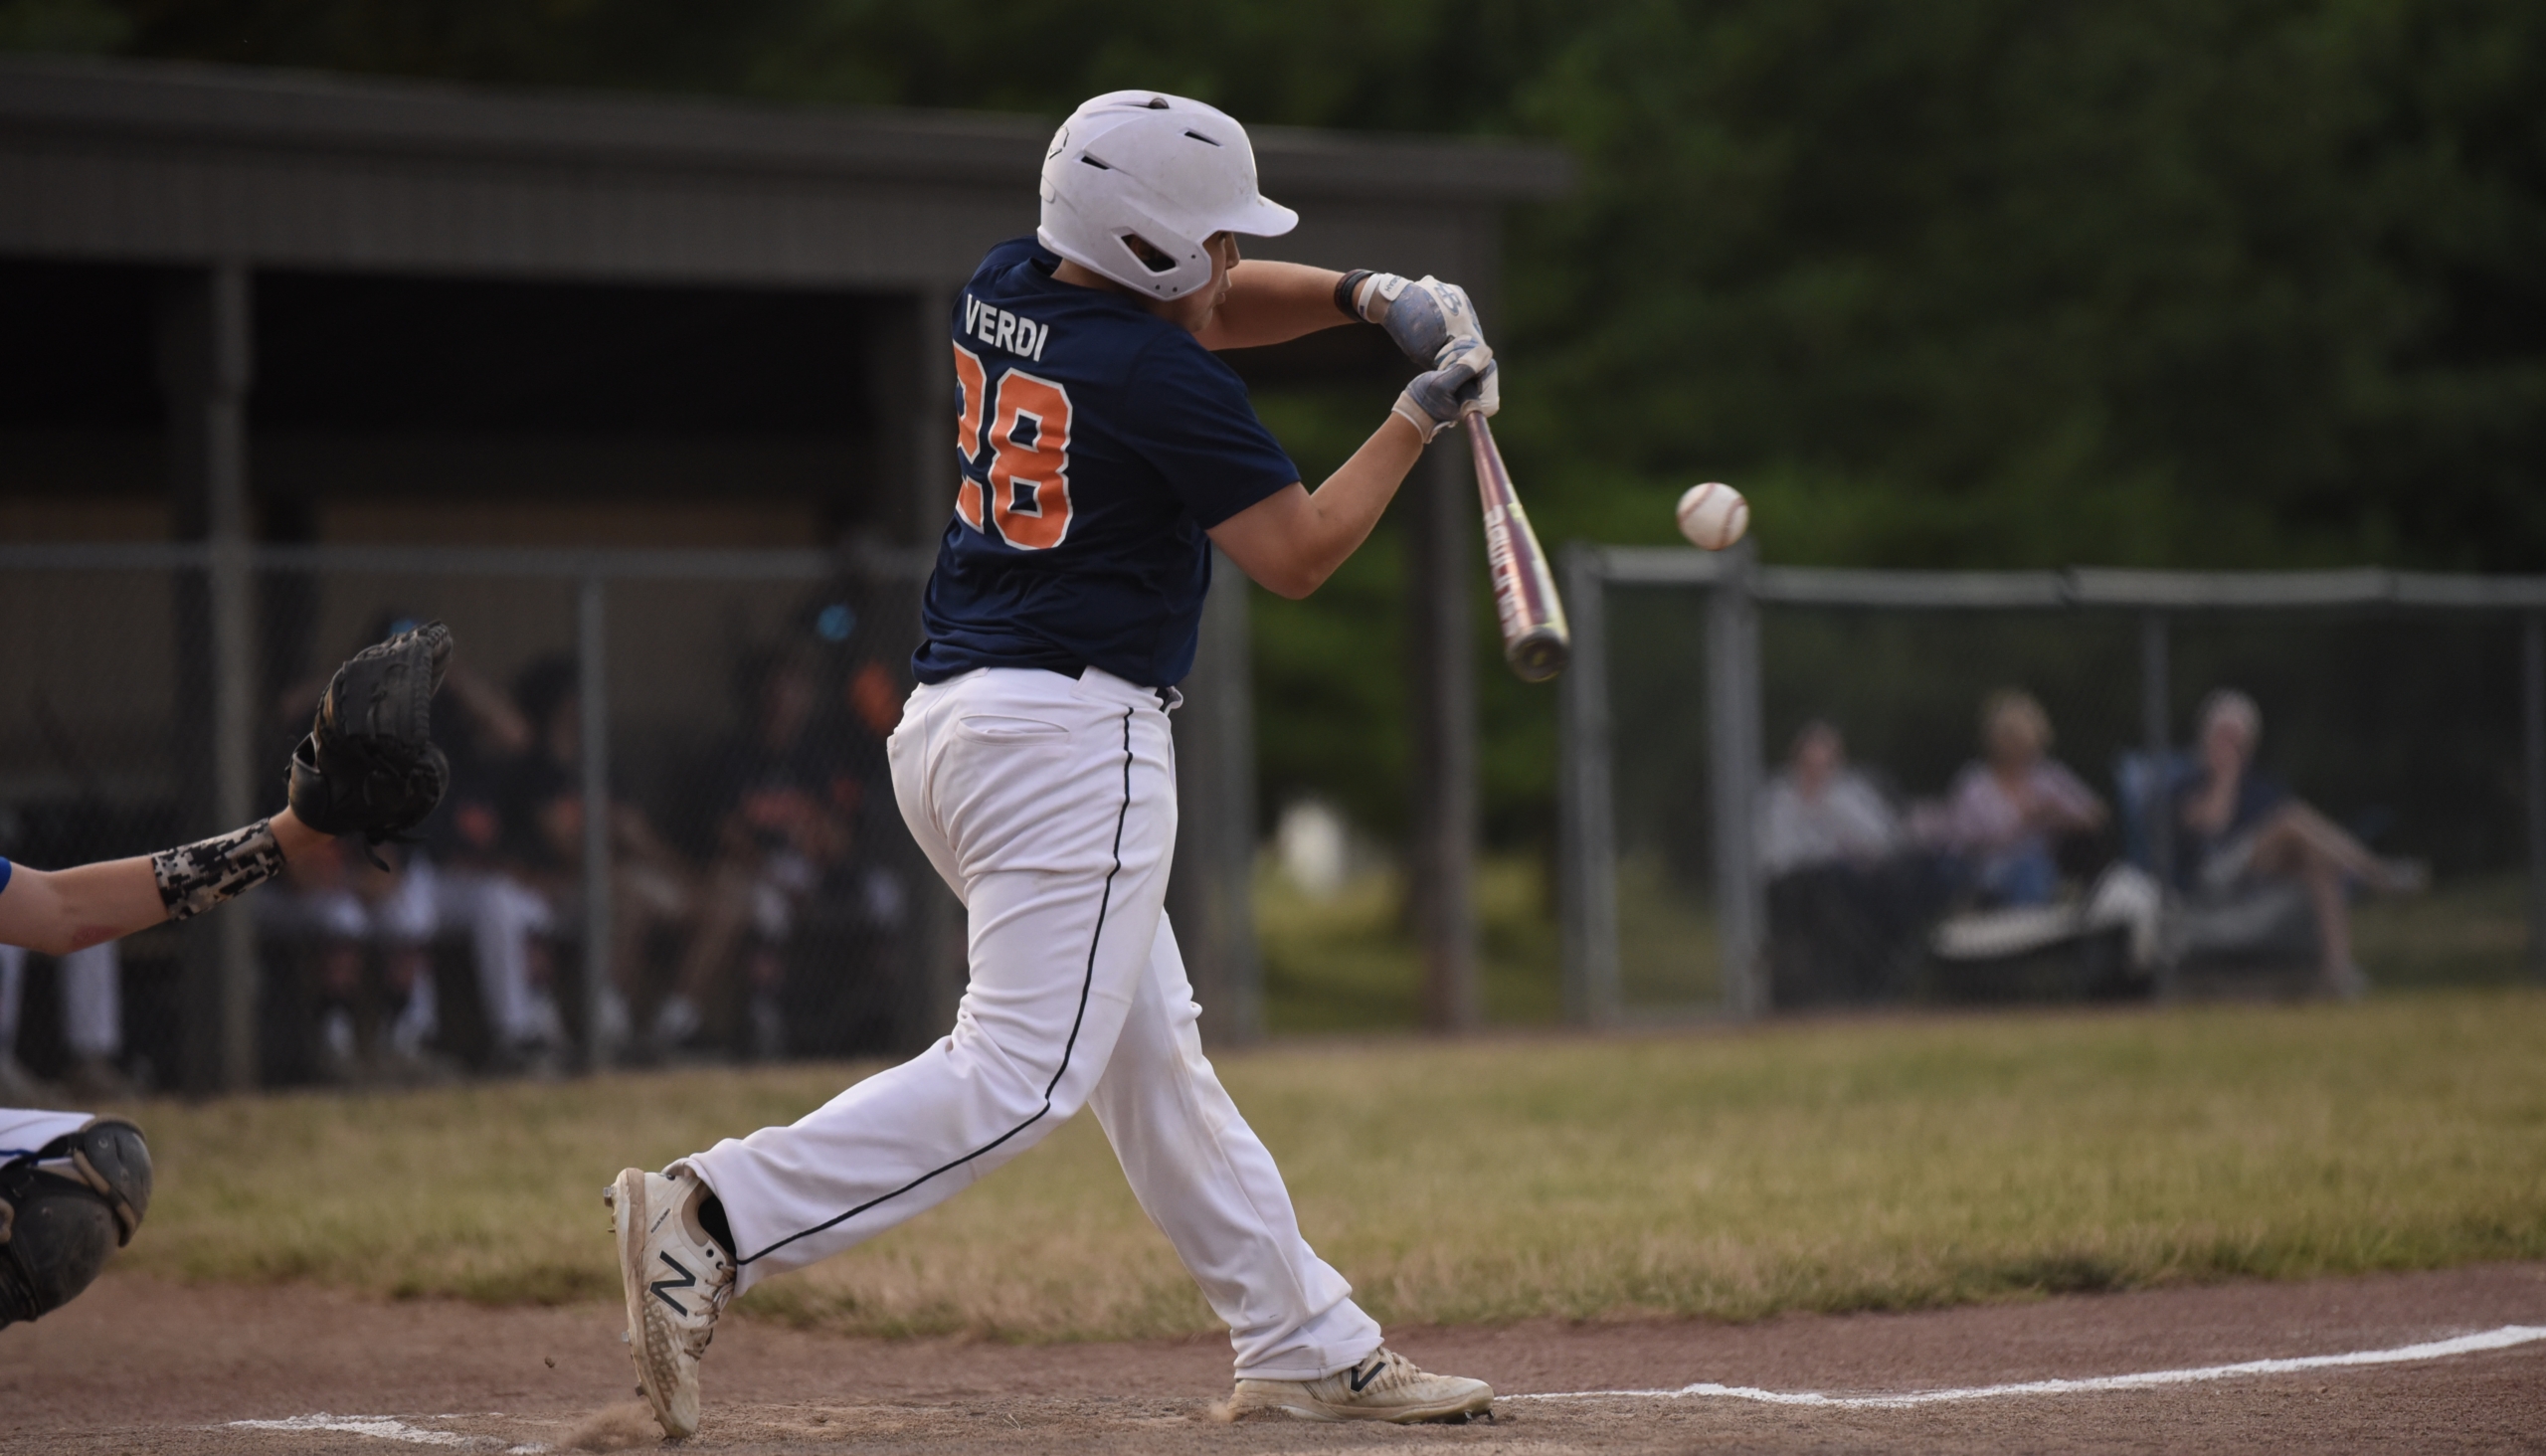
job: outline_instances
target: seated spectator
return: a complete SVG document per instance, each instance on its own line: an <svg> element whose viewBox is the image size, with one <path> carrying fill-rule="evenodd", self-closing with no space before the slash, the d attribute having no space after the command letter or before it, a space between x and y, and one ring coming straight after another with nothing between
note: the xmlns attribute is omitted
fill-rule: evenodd
<svg viewBox="0 0 2546 1456"><path fill-rule="evenodd" d="M375 1069L395 1074L422 1071L430 1062L426 1046L439 1029L439 1009L429 954L437 922L430 880L392 870L385 873L367 862L362 849L343 839L328 839L309 853L293 856L272 892L255 901L256 921L266 933L310 943L315 949L315 993L318 999L319 1072L327 1081L352 1081ZM397 1007L385 1034L366 1049L358 1030L368 971L377 952L380 988ZM384 855L397 853L397 846L380 846Z"/></svg>
<svg viewBox="0 0 2546 1456"><path fill-rule="evenodd" d="M584 844L583 732L578 669L573 658L561 654L532 662L519 676L514 695L532 729L533 749L517 763L504 795L504 859L516 875L541 894L560 928L582 922ZM641 996L646 947L658 931L692 925L698 912L694 877L686 861L664 841L640 808L613 797L608 821L611 849L611 985L602 989L601 1038L615 1049L633 1038L633 1007Z"/></svg>
<svg viewBox="0 0 2546 1456"><path fill-rule="evenodd" d="M856 867L856 897L867 920L881 930L899 927L909 898L902 859L893 849L916 850L903 826L892 789L886 744L899 723L908 689L893 668L871 656L856 663L842 682L841 777L835 778L831 798L842 805L851 824L851 851Z"/></svg>
<svg viewBox="0 0 2546 1456"><path fill-rule="evenodd" d="M463 653L455 653L433 706L434 735L449 762L450 780L443 806L420 826L421 843L397 850L387 876L360 862L314 861L258 906L261 924L319 941L321 1062L332 1073L350 1072L356 1057L353 1004L369 960L379 957L381 984L402 1004L381 1049L396 1070L424 1062L441 1025L431 943L448 934L466 938L498 1068L544 1064L562 1050L563 1026L549 990L539 937L549 928L547 904L501 862L500 802L518 760L533 746L530 725L503 689L471 668ZM286 689L279 703L280 725L296 734L305 728L308 703L324 688L325 678L314 678ZM371 626L365 643L411 629L420 620L412 614L387 610Z"/></svg>
<svg viewBox="0 0 2546 1456"><path fill-rule="evenodd" d="M697 928L675 988L658 1012L653 1036L666 1050L692 1040L703 1030L705 998L743 950L754 1051L774 1055L784 1043L777 994L783 977L783 953L800 906L847 856L863 787L845 759L835 726L817 732L822 696L813 656L791 644L747 662L738 686L749 711L748 726L719 749L711 769L714 846Z"/></svg>
<svg viewBox="0 0 2546 1456"><path fill-rule="evenodd" d="M2320 987L2329 997L2354 998L2366 991L2366 979L2352 959L2347 894L2352 884L2389 894L2421 890L2427 877L2419 864L2380 858L2316 810L2290 796L2282 784L2254 766L2262 728L2259 706L2244 692L2221 688L2204 699L2199 715L2198 766L2176 792L2179 888L2215 895L2229 894L2258 879L2294 879L2305 884L2318 933Z"/></svg>
<svg viewBox="0 0 2546 1456"><path fill-rule="evenodd" d="M2030 693L2010 688L1990 694L1980 719L1985 760L1967 765L1957 776L1943 805L1926 807L1913 819L1919 839L1957 858L1967 887L1987 906L2047 905L2057 898L2060 880L2057 846L2059 839L2099 829L2107 818L2103 802L2068 768L2048 756L2054 733L2046 712Z"/></svg>
<svg viewBox="0 0 2546 1456"><path fill-rule="evenodd" d="M1759 811L1758 853L1763 872L1772 877L1803 867L1839 861L1865 865L1892 855L1906 844L1902 826L1890 804L1870 782L1847 763L1843 737L1831 723L1818 719L1807 722L1794 738L1786 770L1769 779Z"/></svg>
<svg viewBox="0 0 2546 1456"><path fill-rule="evenodd" d="M1913 852L1891 803L1869 779L1849 765L1840 731L1816 719L1797 732L1785 770L1770 780L1760 801L1755 837L1766 890L1771 1001L1780 1008L1884 999L1899 994L1917 953L1919 930L1944 899L1932 858Z"/></svg>

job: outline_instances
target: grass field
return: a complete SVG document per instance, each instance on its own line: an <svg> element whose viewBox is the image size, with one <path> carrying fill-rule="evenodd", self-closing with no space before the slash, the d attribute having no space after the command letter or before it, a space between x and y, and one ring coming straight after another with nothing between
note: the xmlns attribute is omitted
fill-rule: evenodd
<svg viewBox="0 0 2546 1456"><path fill-rule="evenodd" d="M1287 1169L1309 1234L1386 1321L1460 1322L1655 1313L1744 1318L1784 1309L1895 1308L2248 1275L2275 1277L2546 1256L2546 995L2455 991L2343 1006L2242 1007L1806 1023L1675 1036L1301 1044L1224 1058L1224 1078ZM162 1168L157 1201L122 1265L194 1280L307 1280L387 1294L545 1302L614 1292L600 1185L623 1163L650 1164L818 1104L851 1072L798 1066L340 1099L300 1096L141 1108ZM795 1321L865 1333L963 1332L1029 1340L1163 1335L1210 1329L1208 1313L1129 1196L1092 1119L1081 1118L977 1189L865 1247L753 1292L742 1307Z"/></svg>
<svg viewBox="0 0 2546 1456"><path fill-rule="evenodd" d="M1266 856L1255 877L1254 906L1263 961L1265 1017L1273 1034L1416 1027L1419 1021L1421 960L1403 909L1404 884L1392 870L1360 875L1329 900L1303 894ZM1481 861L1476 884L1483 1010L1490 1024L1550 1026L1561 1019L1558 935L1549 901L1547 869L1536 856L1496 855Z"/></svg>

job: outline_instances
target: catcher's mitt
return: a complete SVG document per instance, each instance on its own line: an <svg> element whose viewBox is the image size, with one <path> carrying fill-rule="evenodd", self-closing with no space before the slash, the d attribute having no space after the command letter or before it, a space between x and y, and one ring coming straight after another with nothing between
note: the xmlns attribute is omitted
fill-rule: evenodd
<svg viewBox="0 0 2546 1456"><path fill-rule="evenodd" d="M441 685L453 642L448 628L434 621L366 648L341 666L322 696L309 734L296 749L290 762L288 801L294 816L311 828L334 834L361 833L375 845L419 824L440 802L449 781L448 763L430 737L432 697Z"/></svg>

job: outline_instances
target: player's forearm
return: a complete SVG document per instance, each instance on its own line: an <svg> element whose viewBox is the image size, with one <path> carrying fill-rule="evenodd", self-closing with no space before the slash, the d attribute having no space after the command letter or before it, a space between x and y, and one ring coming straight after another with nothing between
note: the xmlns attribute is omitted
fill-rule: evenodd
<svg viewBox="0 0 2546 1456"><path fill-rule="evenodd" d="M1280 596L1296 601L1311 594L1365 541L1425 447L1417 432L1404 418L1391 414L1359 451L1313 493L1295 485L1212 528L1208 535L1251 579Z"/></svg>
<svg viewBox="0 0 2546 1456"><path fill-rule="evenodd" d="M16 866L6 889L0 891L0 941L56 956L91 947L160 923L179 910L190 915L271 877L285 858L306 852L327 836L308 829L287 809L263 824L158 854L91 863L52 872Z"/></svg>
<svg viewBox="0 0 2546 1456"><path fill-rule="evenodd" d="M1335 290L1343 275L1334 271L1277 261L1243 260L1229 271L1230 288L1199 338L1211 350L1272 345L1354 321L1335 306Z"/></svg>
<svg viewBox="0 0 2546 1456"><path fill-rule="evenodd" d="M49 872L16 866L8 886L0 892L0 942L58 956L104 942L166 919L167 912L160 899L148 856L138 856Z"/></svg>

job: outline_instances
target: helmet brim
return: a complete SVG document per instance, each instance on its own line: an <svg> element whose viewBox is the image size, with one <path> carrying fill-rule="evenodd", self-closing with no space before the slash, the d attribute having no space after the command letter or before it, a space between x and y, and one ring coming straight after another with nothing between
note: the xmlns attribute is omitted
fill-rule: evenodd
<svg viewBox="0 0 2546 1456"><path fill-rule="evenodd" d="M1291 232L1299 222L1298 212L1259 195L1231 212L1213 220L1213 231L1224 231L1252 237L1277 237Z"/></svg>

